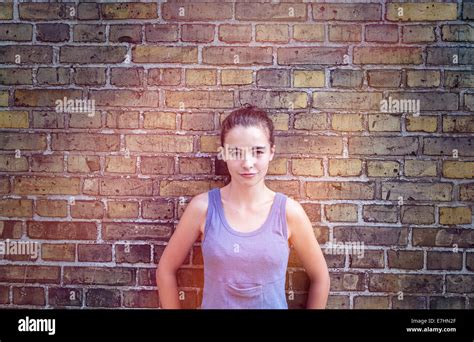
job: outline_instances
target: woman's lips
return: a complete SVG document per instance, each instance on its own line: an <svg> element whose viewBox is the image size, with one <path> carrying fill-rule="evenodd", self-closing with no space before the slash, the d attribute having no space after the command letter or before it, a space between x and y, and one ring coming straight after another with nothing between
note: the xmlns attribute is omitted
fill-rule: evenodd
<svg viewBox="0 0 474 342"><path fill-rule="evenodd" d="M240 174L241 176L247 178L251 178L257 174L255 173L251 174Z"/></svg>

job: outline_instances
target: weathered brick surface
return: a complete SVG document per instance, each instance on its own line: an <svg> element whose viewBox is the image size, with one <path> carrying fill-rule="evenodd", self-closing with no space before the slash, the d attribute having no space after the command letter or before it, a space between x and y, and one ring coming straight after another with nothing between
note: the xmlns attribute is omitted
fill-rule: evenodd
<svg viewBox="0 0 474 342"><path fill-rule="evenodd" d="M14 0L0 3L0 238L38 240L39 257L31 261L28 255L11 255L0 259L0 307L77 308L155 308L161 305L156 285L156 267L191 197L230 182L227 164L217 157L223 119L234 109L248 102L266 110L274 125L277 153L268 168L267 186L300 202L314 227L314 234L324 250L333 239L345 244L364 243L364 256L324 253L332 277L328 308L407 308L432 309L472 308L473 257L474 145L474 74L470 67L474 64L474 4L464 1L328 1L152 1L54 2ZM193 245L178 273L178 285L185 295L182 308L197 308L202 301L203 261L200 243ZM286 291L297 290L289 308L305 308L310 280L293 248L288 265ZM93 100L94 112L57 109L59 101Z"/></svg>

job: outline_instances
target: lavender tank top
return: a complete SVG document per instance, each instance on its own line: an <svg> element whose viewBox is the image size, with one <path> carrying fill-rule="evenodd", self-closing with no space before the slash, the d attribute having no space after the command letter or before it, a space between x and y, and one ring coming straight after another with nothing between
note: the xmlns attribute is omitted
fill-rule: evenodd
<svg viewBox="0 0 474 342"><path fill-rule="evenodd" d="M263 225L256 230L249 232L241 232L234 230L226 220L222 205L220 188L214 188L208 192L209 202L202 245L202 251L204 263L204 280L203 297L201 309L288 309L285 293L286 270L289 256L289 251L285 208L287 196L281 193L276 192L270 213Z"/></svg>

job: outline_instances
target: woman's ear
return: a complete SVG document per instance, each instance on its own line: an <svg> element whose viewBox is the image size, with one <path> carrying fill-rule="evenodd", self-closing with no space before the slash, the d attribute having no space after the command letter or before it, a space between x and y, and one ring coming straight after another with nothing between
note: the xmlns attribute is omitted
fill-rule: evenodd
<svg viewBox="0 0 474 342"><path fill-rule="evenodd" d="M273 145L270 150L270 161L272 161L274 157L274 155L276 151L276 147L277 146Z"/></svg>

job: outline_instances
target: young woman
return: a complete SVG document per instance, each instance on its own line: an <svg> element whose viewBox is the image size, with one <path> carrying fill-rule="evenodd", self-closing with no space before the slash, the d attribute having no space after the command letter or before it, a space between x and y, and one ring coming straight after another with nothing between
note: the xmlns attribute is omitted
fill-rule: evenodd
<svg viewBox="0 0 474 342"><path fill-rule="evenodd" d="M188 205L160 260L157 271L157 283L162 308L180 308L176 273L196 240L200 237L204 262L204 285L201 309L219 308L224 309L242 308L255 309L288 309L285 291L286 274L289 252L289 243L293 246L310 280L307 308L325 308L329 292L329 274L323 254L313 232L311 223L302 206L296 201L279 192L271 191L265 184L269 163L274 158L275 150L272 122L266 112L248 105L231 113L222 123L221 138L223 156L232 179L228 185L195 196Z"/></svg>

